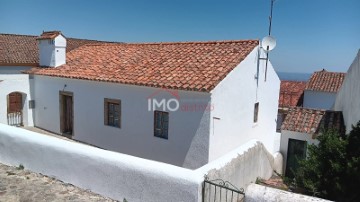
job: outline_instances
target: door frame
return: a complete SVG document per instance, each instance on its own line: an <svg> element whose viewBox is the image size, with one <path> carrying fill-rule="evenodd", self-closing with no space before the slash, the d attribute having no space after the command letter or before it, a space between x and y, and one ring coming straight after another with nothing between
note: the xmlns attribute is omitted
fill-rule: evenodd
<svg viewBox="0 0 360 202"><path fill-rule="evenodd" d="M19 126L23 126L23 122L24 116L23 118L24 104L25 100L23 99L26 98L26 95L24 96L22 92L15 91L10 93L7 96L7 121L9 125L9 114L18 113L20 113L20 121ZM10 110L11 106L11 94L20 95L20 107L19 111L12 111ZM17 125L16 123L15 125Z"/></svg>
<svg viewBox="0 0 360 202"><path fill-rule="evenodd" d="M290 142L299 142L304 143L304 151L303 156L305 159L307 155L307 151L308 143L306 140L302 140L290 138L288 139L287 152L286 163L285 172L285 176L291 176L292 176L292 173L290 173L290 175L289 174L288 172L292 172L290 170L289 164L290 152Z"/></svg>
<svg viewBox="0 0 360 202"><path fill-rule="evenodd" d="M74 97L73 92L65 91L59 91L59 104L60 122L60 134L69 138L72 138L74 135ZM71 133L65 132L64 131L65 123L64 125L65 118L63 106L64 106L64 97L67 96L72 97L72 117L72 129Z"/></svg>

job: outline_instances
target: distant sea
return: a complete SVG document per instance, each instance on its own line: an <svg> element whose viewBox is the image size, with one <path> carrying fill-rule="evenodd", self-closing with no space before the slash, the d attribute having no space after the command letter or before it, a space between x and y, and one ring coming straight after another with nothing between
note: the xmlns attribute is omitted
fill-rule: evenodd
<svg viewBox="0 0 360 202"><path fill-rule="evenodd" d="M301 81L306 81L310 78L311 74L312 73L298 73L282 72L277 72L278 76L279 76L280 80L284 80Z"/></svg>

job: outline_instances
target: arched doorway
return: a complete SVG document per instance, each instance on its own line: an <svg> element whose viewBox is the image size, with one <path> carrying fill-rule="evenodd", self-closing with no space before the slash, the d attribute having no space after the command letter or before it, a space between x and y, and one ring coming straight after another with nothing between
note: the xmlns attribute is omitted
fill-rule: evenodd
<svg viewBox="0 0 360 202"><path fill-rule="evenodd" d="M18 126L22 125L22 117L23 101L23 97L21 93L17 92L13 92L8 95L8 106L7 115L8 123L9 125Z"/></svg>

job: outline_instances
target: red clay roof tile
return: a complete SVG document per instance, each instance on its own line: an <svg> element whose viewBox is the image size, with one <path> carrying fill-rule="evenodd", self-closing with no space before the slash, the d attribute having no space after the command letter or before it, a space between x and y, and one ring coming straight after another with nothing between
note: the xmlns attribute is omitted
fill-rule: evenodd
<svg viewBox="0 0 360 202"><path fill-rule="evenodd" d="M5 64L33 64L35 65L39 63L39 56L38 45L36 40L38 36L23 35L7 34L0 34L0 63ZM73 50L81 46L86 44L101 43L111 43L109 42L105 42L93 40L78 39L72 38L67 38L67 46L66 51L68 52Z"/></svg>
<svg viewBox="0 0 360 202"><path fill-rule="evenodd" d="M37 38L38 40L45 39L53 39L60 35L62 33L59 31L46 31L48 32L44 32L38 37Z"/></svg>
<svg viewBox="0 0 360 202"><path fill-rule="evenodd" d="M344 80L346 73L338 72L329 72L324 69L322 71L314 72L309 80L306 85L305 90L320 91L327 92L331 92L335 93L338 92Z"/></svg>
<svg viewBox="0 0 360 202"><path fill-rule="evenodd" d="M307 133L313 135L313 139L315 137L314 135L320 134L322 129L333 129L337 131L342 134L346 133L345 132L345 128L344 123L343 116L341 111L336 111L313 109L296 107L290 109L282 125L282 130L294 131L295 132Z"/></svg>
<svg viewBox="0 0 360 202"><path fill-rule="evenodd" d="M61 66L56 68L41 68L33 69L30 73L41 75L111 82L171 89L178 89L196 91L204 91L209 92L255 48L259 44L258 40L241 40L237 41L188 42L166 43L113 44L94 44L82 46L68 53L67 54L67 64Z"/></svg>
<svg viewBox="0 0 360 202"><path fill-rule="evenodd" d="M306 82L296 81L288 81L284 80L282 81L281 82L280 88L279 103L279 107L287 108L291 107L300 106L302 103L303 96L303 92L305 88Z"/></svg>

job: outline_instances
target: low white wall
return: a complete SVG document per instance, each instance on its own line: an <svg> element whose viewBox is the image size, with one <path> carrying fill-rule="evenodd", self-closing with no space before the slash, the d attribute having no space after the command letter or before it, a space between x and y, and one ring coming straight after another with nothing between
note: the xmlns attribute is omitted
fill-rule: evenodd
<svg viewBox="0 0 360 202"><path fill-rule="evenodd" d="M277 189L264 186L255 184L251 184L251 185L247 187L246 191L245 202L264 202L262 201L271 202L327 202L329 201L324 199L303 195L294 193Z"/></svg>
<svg viewBox="0 0 360 202"><path fill-rule="evenodd" d="M304 92L304 96L303 107L308 108L320 109L324 109L328 110L333 108L335 101L336 97L336 93L325 92L315 91L305 90Z"/></svg>
<svg viewBox="0 0 360 202"><path fill-rule="evenodd" d="M276 154L276 158L268 152L263 144L256 140L252 140L219 158L196 170L202 174L202 175L207 174L210 180L215 179L222 179L230 182L238 188L246 188L249 184L255 182L258 176L263 179L268 179L272 176L274 168L275 170L278 167L282 168L282 161L278 161L277 158L281 158L280 154Z"/></svg>
<svg viewBox="0 0 360 202"><path fill-rule="evenodd" d="M196 176L193 171L163 163L143 159L118 153L112 152L65 140L28 131L23 129L0 124L0 162L10 165L17 166L21 163L27 169L50 176L53 176L58 179L112 198L121 201L125 198L129 201L134 202L166 202L171 201L196 202L200 201L199 197L200 195L202 176Z"/></svg>
<svg viewBox="0 0 360 202"><path fill-rule="evenodd" d="M345 79L340 90L339 91L336 100L334 109L337 111L342 111L347 132L348 134L352 129L351 125L356 125L360 118L360 103L359 105L360 96L360 49L357 55L349 69L345 77Z"/></svg>
<svg viewBox="0 0 360 202"><path fill-rule="evenodd" d="M0 124L0 162L10 165L17 166L21 163L27 169L53 177L74 185L121 201L125 198L129 201L164 202L172 201L181 202L201 202L201 198L204 175L208 175L210 180L220 178L231 182L239 188L244 188L259 177L266 179L270 177L274 168L276 169L278 160L268 153L263 144L255 140L250 141L212 162L196 170L192 170L123 154L100 149L82 144L44 135L18 128Z"/></svg>
<svg viewBox="0 0 360 202"><path fill-rule="evenodd" d="M312 135L305 133L296 132L292 131L283 130L281 134L280 152L283 156L284 161L283 166L283 170L285 173L286 168L288 148L288 145L289 139L293 139L305 141L307 142L307 145L314 144L316 145L320 142L316 139L312 139Z"/></svg>

